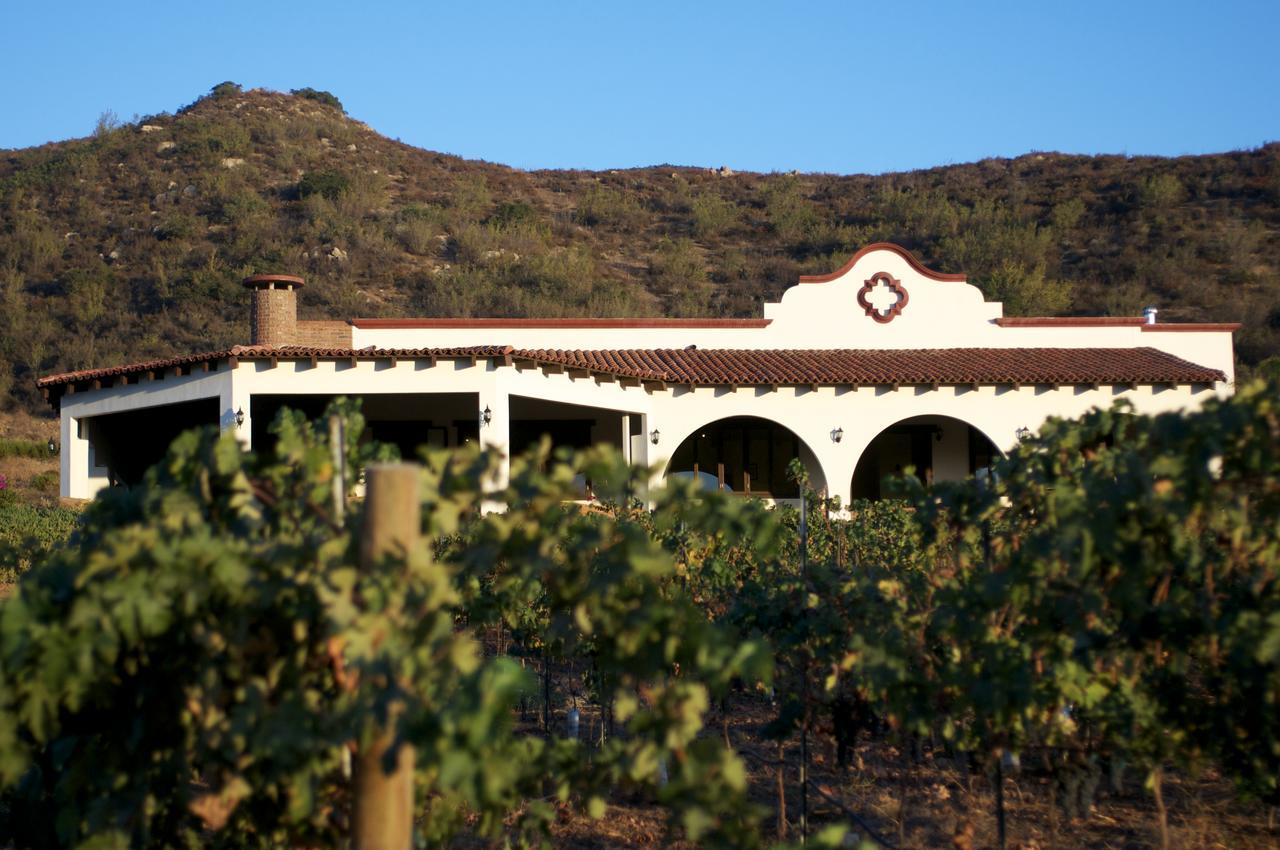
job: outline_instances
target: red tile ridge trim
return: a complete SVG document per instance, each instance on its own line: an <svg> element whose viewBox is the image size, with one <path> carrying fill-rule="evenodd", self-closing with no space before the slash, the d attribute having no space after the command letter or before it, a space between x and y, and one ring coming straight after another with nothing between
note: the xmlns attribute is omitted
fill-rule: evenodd
<svg viewBox="0 0 1280 850"><path fill-rule="evenodd" d="M1146 324L1142 326L1142 332L1233 332L1242 328L1242 323L1236 322L1228 322L1226 323L1196 323Z"/></svg>
<svg viewBox="0 0 1280 850"><path fill-rule="evenodd" d="M771 325L772 319L710 319L688 318L573 318L551 319L523 318L442 318L430 319L355 318L350 321L355 327L365 329L411 329L478 328L615 329L672 328L695 329L738 328L763 328Z"/></svg>
<svg viewBox="0 0 1280 850"><path fill-rule="evenodd" d="M997 326L1006 327L1092 327L1135 326L1142 325L1145 321L1143 317L1001 317L994 320Z"/></svg>

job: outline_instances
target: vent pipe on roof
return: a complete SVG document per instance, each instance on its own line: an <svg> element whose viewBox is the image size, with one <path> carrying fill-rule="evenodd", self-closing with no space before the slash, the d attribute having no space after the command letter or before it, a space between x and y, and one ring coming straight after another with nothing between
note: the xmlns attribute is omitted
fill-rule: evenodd
<svg viewBox="0 0 1280 850"><path fill-rule="evenodd" d="M256 346L278 347L298 344L296 291L304 285L302 277L279 274L261 274L245 278L242 285L251 290L250 321L250 344Z"/></svg>
<svg viewBox="0 0 1280 850"><path fill-rule="evenodd" d="M1153 306L1148 306L1144 308L1143 312L1145 324L1152 325L1157 323L1157 318L1158 309Z"/></svg>

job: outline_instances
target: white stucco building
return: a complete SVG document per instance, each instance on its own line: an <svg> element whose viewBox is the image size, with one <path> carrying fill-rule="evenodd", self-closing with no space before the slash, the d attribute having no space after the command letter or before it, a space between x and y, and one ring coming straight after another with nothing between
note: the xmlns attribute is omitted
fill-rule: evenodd
<svg viewBox="0 0 1280 850"><path fill-rule="evenodd" d="M882 475L913 466L923 477L941 480L970 475L1050 416L1073 416L1123 398L1145 413L1190 408L1231 389L1233 378L1232 324L1166 324L1147 318L1009 318L961 275L932 273L898 245L868 245L834 274L803 278L757 319L368 319L299 322L295 310L299 278L273 274L251 277L251 344L143 363L48 376L38 383L61 416L62 496L86 499L111 482L133 483L180 429L215 422L255 449L269 448L267 426L283 405L318 413L334 395L360 396L374 437L398 443L408 457L419 444L454 446L473 439L511 453L546 434L562 445L615 444L635 463L652 466L655 478L694 473L709 485L768 498L789 498L795 494L784 473L790 458L801 457L815 483L843 499L877 496Z"/></svg>

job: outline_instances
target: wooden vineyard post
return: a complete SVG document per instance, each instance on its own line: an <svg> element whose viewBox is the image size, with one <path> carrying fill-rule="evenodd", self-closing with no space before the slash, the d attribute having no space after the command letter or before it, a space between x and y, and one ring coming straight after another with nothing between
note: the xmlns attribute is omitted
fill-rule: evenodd
<svg viewBox="0 0 1280 850"><path fill-rule="evenodd" d="M777 838L781 841L785 841L787 837L787 820L785 786L785 753L783 740L779 739L777 743L778 760L776 770L776 780L778 804L777 809Z"/></svg>
<svg viewBox="0 0 1280 850"><path fill-rule="evenodd" d="M801 803L800 826L800 844L807 845L809 807L808 803L809 759L808 746L809 718L809 646L806 638L806 644L802 649L802 683L801 744L800 779ZM801 607L806 606L809 591L807 550L808 538L806 489L807 480L800 483L799 547L801 578Z"/></svg>
<svg viewBox="0 0 1280 850"><path fill-rule="evenodd" d="M396 720L400 709L391 706L385 726L380 727L369 744L361 747L356 759L351 850L410 850L413 844L413 778L414 750L403 741L395 748L393 768L388 773L386 762L389 753L396 744ZM418 541L420 524L419 489L419 468L410 464L374 465L368 470L366 512L360 547L361 568L368 571L383 557L406 557Z"/></svg>
<svg viewBox="0 0 1280 850"><path fill-rule="evenodd" d="M329 441L334 473L332 492L332 502L333 520L336 525L343 526L345 521L346 482L345 460L346 456L345 427L342 417L333 414L329 419Z"/></svg>

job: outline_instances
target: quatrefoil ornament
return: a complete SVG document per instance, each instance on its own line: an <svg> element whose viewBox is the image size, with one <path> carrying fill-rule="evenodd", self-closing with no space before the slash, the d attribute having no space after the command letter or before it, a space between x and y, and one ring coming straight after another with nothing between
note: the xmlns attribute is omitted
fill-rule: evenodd
<svg viewBox="0 0 1280 850"><path fill-rule="evenodd" d="M908 301L908 293L899 280L884 272L878 272L865 281L857 296L857 301L867 315L879 323L888 323L903 311Z"/></svg>

